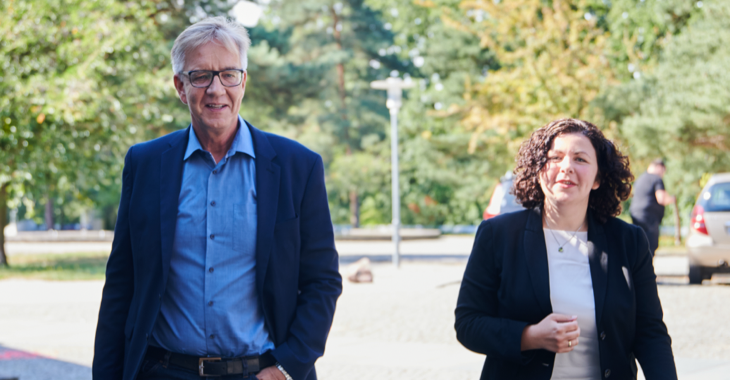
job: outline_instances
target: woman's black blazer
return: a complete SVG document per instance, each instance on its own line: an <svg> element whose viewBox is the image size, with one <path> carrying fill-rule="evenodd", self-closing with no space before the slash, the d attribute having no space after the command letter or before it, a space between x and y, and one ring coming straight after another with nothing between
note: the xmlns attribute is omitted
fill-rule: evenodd
<svg viewBox="0 0 730 380"><path fill-rule="evenodd" d="M485 221L479 226L472 252L462 282L455 312L457 338L467 349L487 355L480 379L551 379L555 354L546 350L521 351L521 335L526 326L537 323L552 312L550 297L548 263L540 208L501 215ZM663 315L657 292L656 279L646 236L641 229L615 218L601 223L588 212L588 233L589 261L593 287L602 379L636 379L636 358L640 363L647 380L666 380L677 379L670 338L662 319Z"/></svg>

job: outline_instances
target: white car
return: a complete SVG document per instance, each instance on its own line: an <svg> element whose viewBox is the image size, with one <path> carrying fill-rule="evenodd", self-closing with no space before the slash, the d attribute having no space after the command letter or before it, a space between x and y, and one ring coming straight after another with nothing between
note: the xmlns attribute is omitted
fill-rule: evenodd
<svg viewBox="0 0 730 380"><path fill-rule="evenodd" d="M689 278L690 284L701 284L703 280L711 278L714 273L730 273L730 268L728 264L730 260L730 173L714 174L702 190L691 214L690 231L686 244L689 256Z"/></svg>

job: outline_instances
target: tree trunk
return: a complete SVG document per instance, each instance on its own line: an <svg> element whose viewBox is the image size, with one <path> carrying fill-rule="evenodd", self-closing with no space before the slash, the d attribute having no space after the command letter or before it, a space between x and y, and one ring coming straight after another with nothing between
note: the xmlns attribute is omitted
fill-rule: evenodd
<svg viewBox="0 0 730 380"><path fill-rule="evenodd" d="M0 265L7 267L8 266L8 262L5 249L5 241L4 228L7 224L7 190L8 184L2 184L0 187Z"/></svg>
<svg viewBox="0 0 730 380"><path fill-rule="evenodd" d="M46 230L53 230L54 228L53 202L52 197L49 193L47 197L48 198L47 202L45 206L45 218Z"/></svg>
<svg viewBox="0 0 730 380"><path fill-rule="evenodd" d="M349 194L350 208L351 215L350 216L350 223L353 228L360 228L359 209L359 198L356 190L351 190Z"/></svg>
<svg viewBox="0 0 730 380"><path fill-rule="evenodd" d="M336 65L338 84L338 92L340 100L340 113L343 121L347 121L347 95L345 83L345 65L341 62ZM353 228L357 228L360 226L359 209L359 198L356 190L351 190L349 194L350 206L350 223ZM333 20L333 34L338 50L343 51L343 47L341 33L338 27L340 20L339 16L333 6L330 9ZM347 146L346 155L351 155L352 151L349 130L347 125L344 125L343 138Z"/></svg>
<svg viewBox="0 0 730 380"><path fill-rule="evenodd" d="M338 88L341 104L341 116L343 120L347 119L346 93L345 82L345 71L344 64L341 62L336 65L338 81ZM333 19L333 35L339 51L343 51L343 47L341 39L341 33L337 28L340 21L337 13L332 6L331 11ZM346 135L348 133L346 129L345 131ZM348 145L349 141L347 141Z"/></svg>
<svg viewBox="0 0 730 380"><path fill-rule="evenodd" d="M673 204L674 208L675 231L675 245L680 247L681 243L681 222L677 202L675 197L675 200Z"/></svg>

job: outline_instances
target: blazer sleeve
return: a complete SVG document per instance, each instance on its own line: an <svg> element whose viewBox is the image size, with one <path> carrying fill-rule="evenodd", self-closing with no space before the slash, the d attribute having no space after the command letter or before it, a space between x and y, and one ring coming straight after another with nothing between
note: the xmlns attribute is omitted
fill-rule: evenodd
<svg viewBox="0 0 730 380"><path fill-rule="evenodd" d="M634 342L633 351L640 364L644 374L647 380L672 379L678 379L671 346L671 339L663 319L663 313L657 290L656 277L649 248L648 240L642 229L634 227L636 245L635 260L632 269L632 276L635 284L636 306L636 333Z"/></svg>
<svg viewBox="0 0 730 380"><path fill-rule="evenodd" d="M333 320L336 301L342 291L342 281L338 268L338 256L334 243L334 236L328 204L324 180L324 169L321 157L317 156L308 178L300 210L301 247L299 269L299 292L295 317L289 329L289 335L284 343L276 347L272 354L293 379L305 379L313 368L316 360L324 354L325 343Z"/></svg>
<svg viewBox="0 0 730 380"><path fill-rule="evenodd" d="M499 305L498 294L501 276L500 269L497 264L497 256L502 253L495 251L492 225L486 220L479 227L476 235L475 242L462 281L455 312L456 319L455 324L457 338L467 349L519 365L527 365L534 356L535 351L521 351L521 339L523 330L528 326L527 322L520 321L499 317Z"/></svg>
<svg viewBox="0 0 730 380"><path fill-rule="evenodd" d="M123 177L122 191L112 247L106 270L106 280L103 290L98 322L96 331L92 371L94 379L113 380L122 378L124 361L125 339L125 326L134 289L132 254L129 223L129 205L133 186L132 149L131 147L125 158Z"/></svg>

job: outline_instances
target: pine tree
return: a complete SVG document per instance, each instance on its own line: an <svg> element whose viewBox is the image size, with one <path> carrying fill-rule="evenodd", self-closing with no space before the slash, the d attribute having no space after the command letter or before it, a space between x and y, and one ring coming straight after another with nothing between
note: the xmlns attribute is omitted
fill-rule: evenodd
<svg viewBox="0 0 730 380"><path fill-rule="evenodd" d="M302 1L273 1L268 4L267 16L258 27L251 30L253 45L250 54L250 82L242 112L256 125L295 138L323 155L328 169L328 182L333 218L338 224L348 220L354 227L360 223L359 208L362 199L379 193L383 187L371 178L382 178L386 156L380 146L384 145L387 117L382 94L370 88L369 82L388 76L393 70L401 73L409 69L402 61L387 51L392 48L393 34L385 26L378 13L359 0L337 2L320 0Z"/></svg>
<svg viewBox="0 0 730 380"><path fill-rule="evenodd" d="M687 213L692 206L701 187L701 178L709 173L725 172L730 165L730 78L726 65L730 60L730 5L721 1L696 2L696 8L683 29L670 40L663 51L654 70L607 92L598 99L597 103L612 122L616 124L623 140L630 150L634 170L640 172L655 157L665 157L668 168L665 180L670 191L677 194L680 207Z"/></svg>

